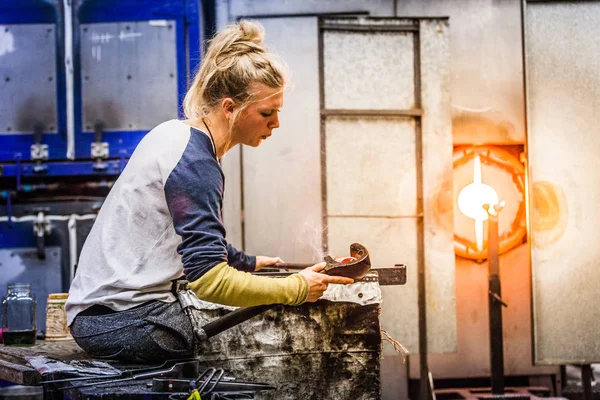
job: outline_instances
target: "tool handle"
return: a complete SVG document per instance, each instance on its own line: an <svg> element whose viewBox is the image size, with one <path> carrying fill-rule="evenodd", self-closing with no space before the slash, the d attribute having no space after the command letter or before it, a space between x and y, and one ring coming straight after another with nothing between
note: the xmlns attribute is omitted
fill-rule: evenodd
<svg viewBox="0 0 600 400"><path fill-rule="evenodd" d="M207 324L202 327L208 339L249 319L262 313L276 306L276 304L269 304L243 308L234 311Z"/></svg>

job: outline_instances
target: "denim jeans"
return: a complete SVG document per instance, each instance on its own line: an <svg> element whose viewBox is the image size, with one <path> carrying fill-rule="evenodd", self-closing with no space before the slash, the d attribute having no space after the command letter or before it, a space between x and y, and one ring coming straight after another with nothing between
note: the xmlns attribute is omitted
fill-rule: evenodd
<svg viewBox="0 0 600 400"><path fill-rule="evenodd" d="M154 301L133 309L100 315L78 315L71 325L71 333L78 345L94 358L114 359L130 362L159 362L169 359L196 357L195 340L191 322L178 301L167 303L159 301Z"/></svg>

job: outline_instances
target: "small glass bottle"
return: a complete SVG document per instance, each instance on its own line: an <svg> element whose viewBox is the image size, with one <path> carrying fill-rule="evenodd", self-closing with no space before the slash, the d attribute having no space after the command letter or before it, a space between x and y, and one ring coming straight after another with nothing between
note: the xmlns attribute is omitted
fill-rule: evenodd
<svg viewBox="0 0 600 400"><path fill-rule="evenodd" d="M12 345L19 346L34 345L36 340L36 300L30 284L13 283L7 285L7 292L2 301L2 336L5 345Z"/></svg>

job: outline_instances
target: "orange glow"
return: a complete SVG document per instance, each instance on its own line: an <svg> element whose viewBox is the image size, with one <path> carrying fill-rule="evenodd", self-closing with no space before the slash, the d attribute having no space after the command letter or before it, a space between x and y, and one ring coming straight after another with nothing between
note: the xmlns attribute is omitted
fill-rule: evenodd
<svg viewBox="0 0 600 400"><path fill-rule="evenodd" d="M522 242L526 232L525 220L524 177L524 168L518 157L512 153L496 147L488 146L470 146L454 148L454 166L453 187L455 195L454 202L455 211L454 216L454 245L456 255L479 261L485 260L488 256L487 245L487 226L485 222L489 216L483 205L488 204L491 215L495 215L502 206L500 199L507 200L498 223L499 235L499 254L502 254Z"/></svg>

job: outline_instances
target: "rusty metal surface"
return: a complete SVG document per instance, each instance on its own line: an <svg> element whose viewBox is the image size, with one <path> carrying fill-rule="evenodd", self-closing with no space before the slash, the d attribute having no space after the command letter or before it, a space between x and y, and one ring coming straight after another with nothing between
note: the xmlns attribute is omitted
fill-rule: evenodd
<svg viewBox="0 0 600 400"><path fill-rule="evenodd" d="M381 352L381 337L379 320L380 304L363 305L325 301L315 303L294 307L280 306L218 335L203 343L200 358L202 367L212 366L225 368L227 373L241 380L264 382L277 387L277 391L260 393L256 399L361 399L368 400L380 398L379 367ZM87 357L73 341L65 342L38 342L35 348L20 348L13 351L15 360L26 355L41 354L64 360ZM231 312L229 308L211 305L202 310L200 318L207 322ZM118 387L105 387L101 389L87 389L86 395L123 396L128 393ZM143 386L135 389L139 393L149 390ZM6 355L0 355L4 360Z"/></svg>
<svg viewBox="0 0 600 400"><path fill-rule="evenodd" d="M600 216L597 205L600 200L600 187L598 126L600 126L600 42L596 39L600 33L598 22L600 2L568 1L527 3L525 10L525 43L528 129L527 136L530 195L530 229L533 284L534 360L540 364L586 364L600 361L600 342L596 336L600 326L600 306L581 307L595 302L600 288L600 250L596 240Z"/></svg>
<svg viewBox="0 0 600 400"><path fill-rule="evenodd" d="M277 391L261 393L259 399L380 399L379 364L381 352L381 338L379 322L380 304L362 306L357 304L320 301L316 303L295 307L280 306L212 338L202 346L202 358L206 364L224 368L239 379L261 381L277 387ZM217 310L211 318L217 317L223 311Z"/></svg>

